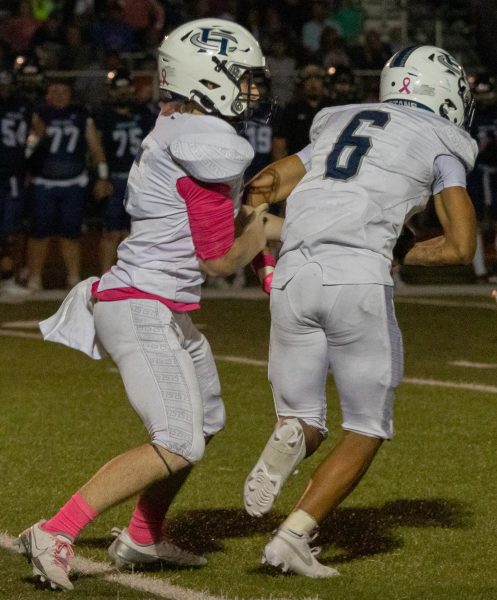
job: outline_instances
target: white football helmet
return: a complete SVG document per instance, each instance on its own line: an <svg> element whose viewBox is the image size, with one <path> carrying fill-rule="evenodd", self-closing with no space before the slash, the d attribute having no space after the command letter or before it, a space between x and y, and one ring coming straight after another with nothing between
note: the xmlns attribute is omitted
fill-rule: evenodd
<svg viewBox="0 0 497 600"><path fill-rule="evenodd" d="M232 119L248 118L255 104L247 93L242 93L241 84L242 78L247 78L248 92L252 83L257 83L258 78L268 78L269 74L264 57L257 41L249 31L237 24L223 19L206 18L185 23L167 35L159 47L158 66L159 86L165 93L167 98L193 100L200 104L207 113L215 114Z"/></svg>
<svg viewBox="0 0 497 600"><path fill-rule="evenodd" d="M380 84L380 101L421 108L429 110L447 119L461 128L469 129L474 113L474 101L466 75L462 66L448 53L437 46L422 46L405 48L391 57L382 70Z"/></svg>

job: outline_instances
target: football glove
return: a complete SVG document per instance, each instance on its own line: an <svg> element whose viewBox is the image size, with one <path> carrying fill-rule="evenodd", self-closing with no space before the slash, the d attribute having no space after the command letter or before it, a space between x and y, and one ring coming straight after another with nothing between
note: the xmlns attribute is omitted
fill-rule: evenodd
<svg viewBox="0 0 497 600"><path fill-rule="evenodd" d="M393 257L396 262L402 265L404 261L405 256L412 248L416 242L416 238L414 230L408 225L404 225L401 231L401 233L393 249Z"/></svg>

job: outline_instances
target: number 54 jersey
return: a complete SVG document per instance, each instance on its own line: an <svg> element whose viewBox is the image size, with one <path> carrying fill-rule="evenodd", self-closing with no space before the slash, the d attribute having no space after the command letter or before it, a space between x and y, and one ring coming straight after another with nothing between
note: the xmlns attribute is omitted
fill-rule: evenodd
<svg viewBox="0 0 497 600"><path fill-rule="evenodd" d="M405 107L384 103L376 103L326 108L316 115L310 132L312 155L307 173L288 198L282 238L283 243L272 286L282 289L304 263L315 262L321 264L324 284L376 284L392 285L391 270L392 251L404 223L414 214L424 209L431 195L453 185L465 185L465 172L473 167L478 148L470 135L447 120L424 109ZM454 179L454 165L459 172Z"/></svg>

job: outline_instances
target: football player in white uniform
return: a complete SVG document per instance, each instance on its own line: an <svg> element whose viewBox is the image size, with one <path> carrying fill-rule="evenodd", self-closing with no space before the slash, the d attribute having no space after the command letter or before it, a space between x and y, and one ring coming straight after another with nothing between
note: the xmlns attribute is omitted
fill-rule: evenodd
<svg viewBox="0 0 497 600"><path fill-rule="evenodd" d="M282 234L282 248L272 281L269 373L279 422L244 485L245 510L254 517L268 513L289 474L303 458L313 453L327 434L325 387L328 369L332 370L341 405L343 434L336 446L315 471L299 503L265 547L263 562L310 577L334 577L338 571L318 562L309 545L317 525L354 489L368 468L383 441L393 436L392 415L394 393L403 376L402 342L394 311L391 269L393 257L407 265L470 264L475 250L475 215L466 188L466 172L472 168L478 149L467 132L473 110L473 101L465 73L453 57L438 47L411 47L394 54L381 72L380 103L329 107L316 115L310 133L311 147L267 168L253 184L252 199L266 195L271 201L281 200L302 176L288 199ZM396 244L405 222L424 207L432 194L443 235L420 243Z"/></svg>
<svg viewBox="0 0 497 600"><path fill-rule="evenodd" d="M189 311L199 308L201 284L206 274L226 276L250 262L266 243L264 207L255 209L239 206L244 171L254 157L250 144L237 134L232 124L251 117L252 109L262 101L255 81L266 74L264 57L255 38L240 25L219 19L203 19L184 24L165 37L160 47L158 61L159 85L166 103L151 133L145 138L130 172L125 201L131 220L131 233L119 246L117 263L92 285L93 317L97 340L119 368L129 400L150 433L151 442L130 450L107 463L49 521L41 521L24 531L17 540L19 551L31 560L34 574L55 588L72 589L69 573L73 541L83 527L105 510L134 495L140 494L128 528L121 531L109 549L110 558L119 566L131 567L158 562L188 566L202 566L206 559L179 548L163 536L162 527L166 511L194 463L203 457L206 441L224 426L225 414L217 371L209 344L190 319Z"/></svg>

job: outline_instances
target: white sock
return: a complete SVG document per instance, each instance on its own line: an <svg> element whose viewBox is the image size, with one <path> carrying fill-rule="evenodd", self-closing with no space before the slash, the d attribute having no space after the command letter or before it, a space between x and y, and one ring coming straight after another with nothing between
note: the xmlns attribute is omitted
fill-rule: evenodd
<svg viewBox="0 0 497 600"><path fill-rule="evenodd" d="M317 525L317 521L310 514L306 512L301 509L297 509L297 510L291 513L283 523L282 526L283 527L290 529L296 533L304 533L308 535L315 529Z"/></svg>

